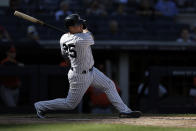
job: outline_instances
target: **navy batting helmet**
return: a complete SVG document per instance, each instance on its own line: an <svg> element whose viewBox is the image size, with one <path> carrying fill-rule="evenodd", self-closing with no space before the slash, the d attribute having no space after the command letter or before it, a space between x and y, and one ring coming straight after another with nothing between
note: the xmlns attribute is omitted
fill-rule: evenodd
<svg viewBox="0 0 196 131"><path fill-rule="evenodd" d="M68 29L69 26L73 26L83 24L85 27L85 24L86 20L79 18L81 17L77 14L72 14L68 16L65 18L65 24Z"/></svg>

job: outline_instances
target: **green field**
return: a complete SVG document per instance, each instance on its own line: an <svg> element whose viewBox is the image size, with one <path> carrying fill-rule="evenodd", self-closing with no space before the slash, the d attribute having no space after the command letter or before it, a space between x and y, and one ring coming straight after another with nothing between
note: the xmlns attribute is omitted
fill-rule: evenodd
<svg viewBox="0 0 196 131"><path fill-rule="evenodd" d="M60 123L62 124L34 124L18 125L0 125L0 130L3 131L196 131L196 128L171 128L161 127L143 126L137 126L118 124L64 124Z"/></svg>
<svg viewBox="0 0 196 131"><path fill-rule="evenodd" d="M25 114L27 115L15 114L16 115L11 114L7 115L0 115L0 131L196 131L196 115L192 114L186 114L180 115L176 114L168 115L147 115L140 117L142 118L134 119L129 118L125 119L120 118L116 115L109 115L75 114L49 114L47 119L40 119L36 118L35 114Z"/></svg>

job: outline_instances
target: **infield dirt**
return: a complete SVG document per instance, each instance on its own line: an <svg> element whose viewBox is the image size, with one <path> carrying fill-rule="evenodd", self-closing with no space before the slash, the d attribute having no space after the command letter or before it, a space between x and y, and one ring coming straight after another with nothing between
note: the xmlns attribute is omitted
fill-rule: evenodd
<svg viewBox="0 0 196 131"><path fill-rule="evenodd" d="M46 119L39 119L34 116L36 115L31 115L33 114L29 115L1 115L0 118L0 125L15 124L23 124L50 123L97 123L116 124L121 124L134 125L151 126L170 127L182 127L195 128L196 126L196 116L149 116L144 116L140 118L134 119L127 119L118 118L118 116L116 115L112 116L104 115L99 115L73 114L54 114L48 115L48 118Z"/></svg>

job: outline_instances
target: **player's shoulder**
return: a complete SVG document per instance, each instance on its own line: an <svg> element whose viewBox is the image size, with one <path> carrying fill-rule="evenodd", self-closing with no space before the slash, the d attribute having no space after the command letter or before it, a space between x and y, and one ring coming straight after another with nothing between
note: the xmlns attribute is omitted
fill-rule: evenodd
<svg viewBox="0 0 196 131"><path fill-rule="evenodd" d="M60 39L60 41L65 40L68 38L68 33L64 34L63 34Z"/></svg>
<svg viewBox="0 0 196 131"><path fill-rule="evenodd" d="M89 32L85 32L87 33L77 33L76 36L81 38L85 38L91 36L91 33Z"/></svg>
<svg viewBox="0 0 196 131"><path fill-rule="evenodd" d="M92 40L92 36L90 32L86 32L88 33L80 33L76 34L77 39L78 41L83 40Z"/></svg>
<svg viewBox="0 0 196 131"><path fill-rule="evenodd" d="M64 43L68 41L70 41L74 39L73 36L68 33L64 34L63 34L60 39L60 43Z"/></svg>

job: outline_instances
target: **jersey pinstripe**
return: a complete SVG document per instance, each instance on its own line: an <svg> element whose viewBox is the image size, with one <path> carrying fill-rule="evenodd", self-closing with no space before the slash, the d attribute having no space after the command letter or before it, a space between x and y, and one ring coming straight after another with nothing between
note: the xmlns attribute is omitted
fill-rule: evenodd
<svg viewBox="0 0 196 131"><path fill-rule="evenodd" d="M93 37L91 35L89 31L89 33L69 34L65 34L61 37L60 41L61 51L64 56L68 56L71 62L71 66L76 70L69 70L68 77L70 85L70 86L67 98L60 98L52 100L36 102L35 105L40 110L44 111L49 110L68 110L73 109L78 105L82 98L85 92L86 92L90 85L92 85L96 88L99 88L106 93L107 96L110 101L119 111L120 112L130 113L129 112L133 111L125 105L119 95L115 87L115 86L114 82L96 68L94 66L93 68L94 62L93 56L92 54L91 47L94 43ZM93 69L83 74L82 71L84 70L88 71L91 67Z"/></svg>
<svg viewBox="0 0 196 131"><path fill-rule="evenodd" d="M70 60L71 64L71 68L72 66L76 71L81 72L84 70L89 70L94 64L94 59L92 53L91 46L89 46L94 44L94 42L93 38L90 32L88 32L86 33L69 34L65 34L61 37L60 41L61 51L63 56L68 56Z"/></svg>

